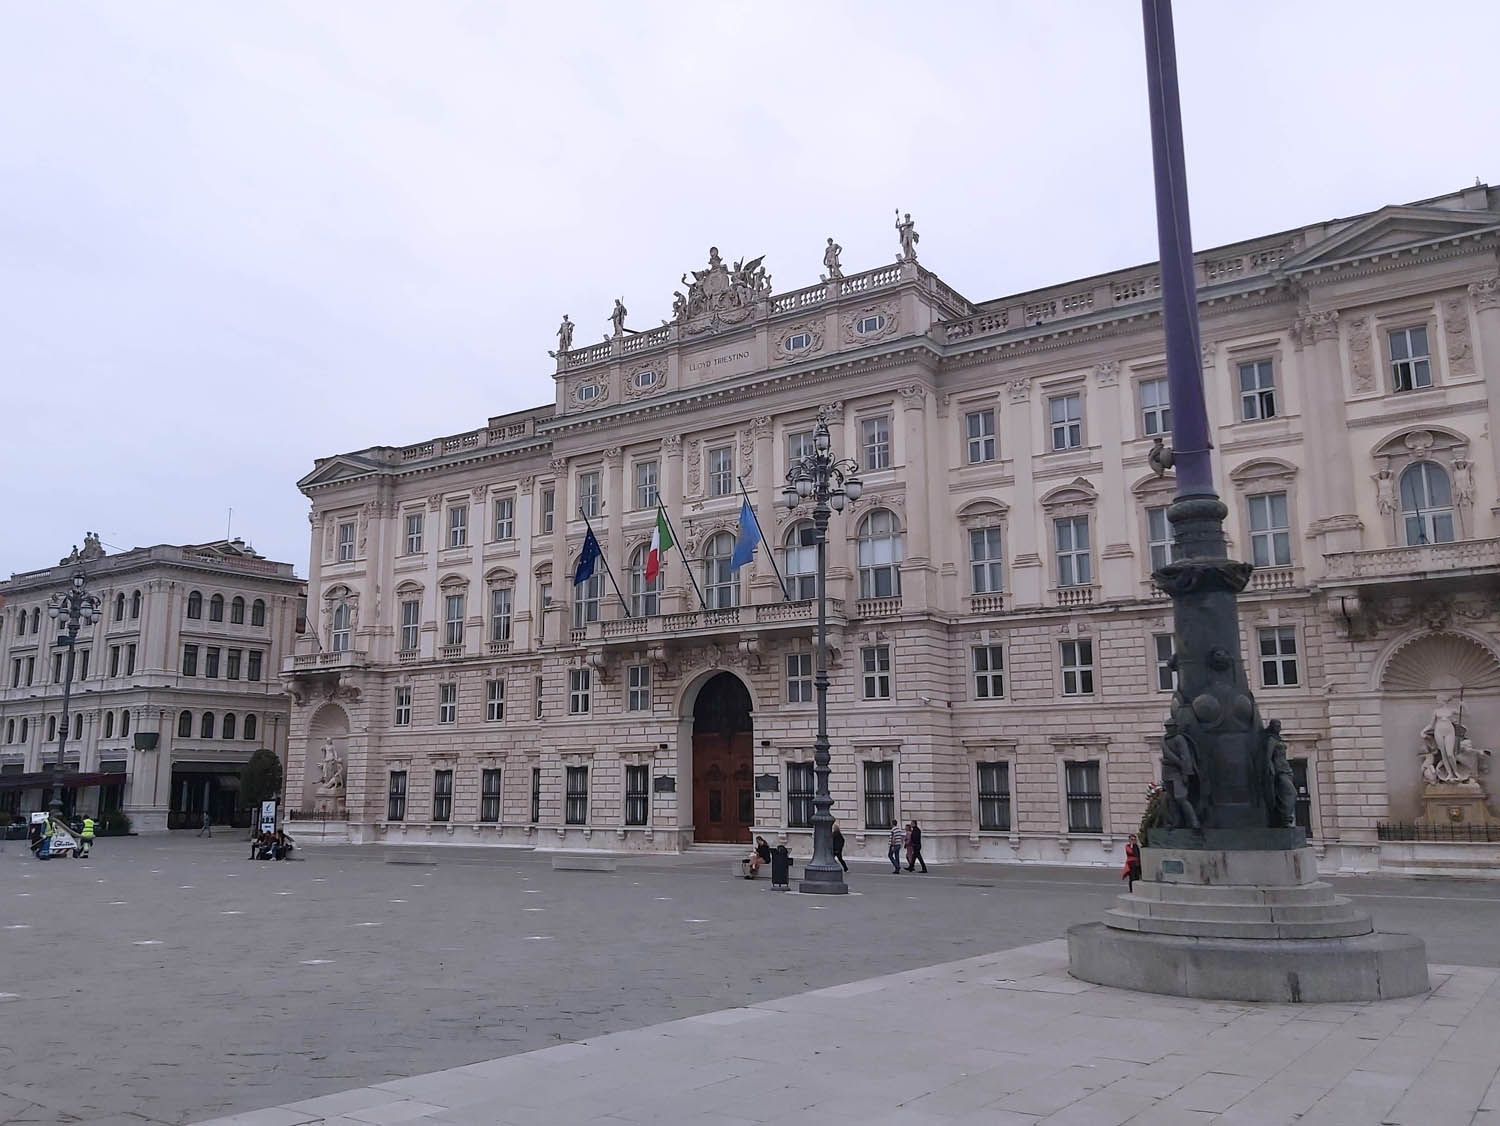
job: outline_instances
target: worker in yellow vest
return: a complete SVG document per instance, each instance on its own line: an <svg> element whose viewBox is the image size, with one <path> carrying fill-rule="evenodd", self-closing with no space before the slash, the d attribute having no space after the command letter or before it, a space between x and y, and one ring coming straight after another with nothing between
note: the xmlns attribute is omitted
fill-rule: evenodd
<svg viewBox="0 0 1500 1126"><path fill-rule="evenodd" d="M95 823L92 818L86 817L83 821L83 827L81 837L81 848L78 855L85 858L90 854L95 835Z"/></svg>

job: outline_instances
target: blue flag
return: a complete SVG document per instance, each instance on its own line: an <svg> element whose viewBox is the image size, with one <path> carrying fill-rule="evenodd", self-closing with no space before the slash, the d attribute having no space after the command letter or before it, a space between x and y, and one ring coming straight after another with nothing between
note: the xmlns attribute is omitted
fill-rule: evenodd
<svg viewBox="0 0 1500 1126"><path fill-rule="evenodd" d="M758 522L747 498L743 501L734 549L731 559L731 571L736 571L753 559L755 549L761 538Z"/></svg>
<svg viewBox="0 0 1500 1126"><path fill-rule="evenodd" d="M581 550L574 577L574 586L579 585L589 580L594 575L596 564L601 555L600 545L594 533L590 527Z"/></svg>

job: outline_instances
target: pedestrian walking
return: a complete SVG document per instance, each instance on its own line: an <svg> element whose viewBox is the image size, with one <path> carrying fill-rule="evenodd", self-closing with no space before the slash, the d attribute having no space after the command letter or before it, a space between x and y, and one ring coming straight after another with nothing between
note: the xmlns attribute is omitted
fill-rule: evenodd
<svg viewBox="0 0 1500 1126"><path fill-rule="evenodd" d="M848 872L849 868L845 860L843 854L845 843L845 839L840 828L839 823L835 821L832 827L832 846L834 858L839 862L844 872Z"/></svg>
<svg viewBox="0 0 1500 1126"><path fill-rule="evenodd" d="M77 854L81 857L86 857L90 855L95 836L95 823L92 818L84 817L82 825L80 850Z"/></svg>
<svg viewBox="0 0 1500 1126"><path fill-rule="evenodd" d="M1127 880L1127 892L1133 892L1133 885L1136 880L1141 878L1142 872L1141 858L1138 840L1136 834L1130 834L1125 849L1125 862L1121 878Z"/></svg>
<svg viewBox="0 0 1500 1126"><path fill-rule="evenodd" d="M910 823L908 830L908 871L912 871L915 864L920 864L922 873L927 874L928 870L921 849L922 834L917 821L913 819Z"/></svg>
<svg viewBox="0 0 1500 1126"><path fill-rule="evenodd" d="M209 811L204 809L201 826L197 836L201 837L205 836L212 837L211 818Z"/></svg>
<svg viewBox="0 0 1500 1126"><path fill-rule="evenodd" d="M888 858L892 864L894 873L899 874L901 870L900 860L905 844L905 829L898 823L893 825L890 831Z"/></svg>

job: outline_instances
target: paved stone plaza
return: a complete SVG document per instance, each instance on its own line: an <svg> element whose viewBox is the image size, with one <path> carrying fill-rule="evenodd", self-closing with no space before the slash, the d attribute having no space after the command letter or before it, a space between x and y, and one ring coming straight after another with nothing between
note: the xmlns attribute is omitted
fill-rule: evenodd
<svg viewBox="0 0 1500 1126"><path fill-rule="evenodd" d="M1362 1059L1337 1037L1368 1026L1411 1041L1407 1070L1452 1062L1455 1075L1480 1065L1441 1057L1447 1043L1493 1057L1495 1009L1489 972L1458 972L1427 1002L1289 1010L1128 997L1062 979L1057 946L1015 955L1022 963L963 961L1057 939L1069 923L1099 916L1119 887L1112 871L964 866L896 877L882 864L855 865L852 897L814 900L731 878L723 854L623 861L616 873L554 872L545 854L466 850L324 849L292 864L250 864L240 838L186 835L101 840L91 861L34 862L21 841L0 847L0 1122L181 1123L252 1111L509 1056L515 1061L478 1074L506 1077L512 1104L552 1108L462 1115L449 1121L577 1122L609 1112L626 1121L798 1120L799 1109L829 1097L806 1068L826 1069L861 1121L949 1121L954 1114L1005 1109L1018 1121L1123 1122L1079 1108L1005 1105L1000 1065L1032 1083L1067 1068L1172 1070L1157 1061L1215 1028L1225 1044L1282 1026L1329 1030L1329 1090ZM1386 929L1421 933L1434 963L1492 968L1500 964L1500 888L1484 882L1337 880ZM956 1092L920 1108L919 1097L951 1088L966 1072L987 1075L992 1098ZM628 1031L615 1065L595 1067L598 1049L557 1046ZM1190 1013L1192 1036L1161 1041L1148 1013ZM266 1125L319 1121L318 1114L276 1111L247 1120ZM439 1097L433 1080L426 1106L461 1107L466 1080ZM405 1104L352 1119L379 1123L426 1112ZM1024 988L981 986L986 978L1041 975ZM834 1023L795 1024L832 1002ZM722 1081L698 1103L661 1103ZM1093 1016L1113 1021L1102 1036L1082 1031ZM710 1078L694 1086L679 1072L701 1065ZM899 1024L911 1028L909 1053L896 1050ZM655 1072L628 1053L648 1043ZM1087 1096L1072 1070L1055 1082ZM1376 1076L1388 1089L1399 1069L1382 1064ZM914 980L870 981L927 966ZM797 999L808 991L854 983L849 989ZM1222 1069L1210 1062L1178 1087ZM567 1057L591 1079L569 1080ZM1152 1123L1211 1121L1201 1113ZM753 1074L781 1058L794 1064Z"/></svg>

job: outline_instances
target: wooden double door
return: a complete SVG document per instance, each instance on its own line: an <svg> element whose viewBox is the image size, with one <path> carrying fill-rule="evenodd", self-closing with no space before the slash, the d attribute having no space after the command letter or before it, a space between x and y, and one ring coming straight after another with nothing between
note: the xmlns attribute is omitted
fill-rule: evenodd
<svg viewBox="0 0 1500 1126"><path fill-rule="evenodd" d="M693 812L694 840L704 843L750 843L755 813L752 736L750 730L731 733L694 733L693 738Z"/></svg>

